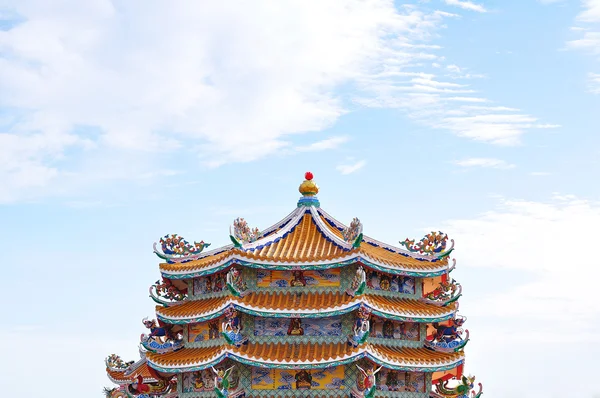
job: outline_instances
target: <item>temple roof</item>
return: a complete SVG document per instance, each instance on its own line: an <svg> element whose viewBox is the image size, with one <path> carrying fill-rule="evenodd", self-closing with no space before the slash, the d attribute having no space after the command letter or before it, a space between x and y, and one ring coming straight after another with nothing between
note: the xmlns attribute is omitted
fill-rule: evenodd
<svg viewBox="0 0 600 398"><path fill-rule="evenodd" d="M287 270L299 267L303 269L323 269L339 267L352 262L360 262L371 268L390 273L417 276L432 276L444 274L448 271L448 259L444 254L438 255L418 254L385 244L361 234L359 241L349 242L344 239L342 231L347 228L316 206L300 206L283 220L258 234L256 241L230 245L204 253L180 257L171 256L168 262L160 264L160 269L164 277L172 279L183 279L215 273L236 264L258 268Z"/></svg>
<svg viewBox="0 0 600 398"><path fill-rule="evenodd" d="M239 362L255 366L271 366L284 367L289 366L296 369L309 368L324 368L353 362L361 358L366 358L392 369L428 372L450 369L464 362L464 356L461 352L457 353L439 353L424 348L388 347L376 344L367 344L361 347L354 348L345 343L306 343L302 344L284 343L251 343L238 348L234 346L197 348L186 348L166 354L156 354L148 353L148 363L157 370L168 373L176 373L201 370L215 365L227 357Z"/></svg>
<svg viewBox="0 0 600 398"><path fill-rule="evenodd" d="M167 323L182 324L199 322L219 317L225 308L232 305L238 310L245 313L269 317L324 317L351 312L362 305L371 309L376 315L401 321L428 322L442 321L452 318L457 310L457 305L453 303L445 307L424 303L415 299L390 297L373 294L366 294L352 298L345 293L339 292L270 292L259 291L251 293L241 298L228 296L187 301L181 304L168 307L157 306L156 311L158 318Z"/></svg>
<svg viewBox="0 0 600 398"><path fill-rule="evenodd" d="M156 380L149 369L145 356L143 358L127 367L128 368L114 368L107 366L106 370L108 378L114 383L119 385L128 384L134 381L138 378L138 374L142 376L145 382L155 382Z"/></svg>

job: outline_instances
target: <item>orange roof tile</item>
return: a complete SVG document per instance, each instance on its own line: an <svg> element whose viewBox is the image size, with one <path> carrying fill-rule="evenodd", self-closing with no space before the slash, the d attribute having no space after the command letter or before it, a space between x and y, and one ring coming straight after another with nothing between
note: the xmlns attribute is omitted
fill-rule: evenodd
<svg viewBox="0 0 600 398"><path fill-rule="evenodd" d="M182 371L197 367L206 367L222 360L226 356L233 359L237 358L257 365L264 364L277 364L281 366L318 365L324 366L335 362L356 360L366 355L375 361L379 360L396 366L422 368L447 366L461 361L464 357L462 353L441 353L422 348L390 347L368 344L364 346L354 348L345 343L309 343L304 344L282 343L252 343L239 347L231 346L221 347L185 348L178 351L165 354L148 353L147 357L153 367L164 369L178 369Z"/></svg>
<svg viewBox="0 0 600 398"><path fill-rule="evenodd" d="M407 268L413 270L419 270L426 271L434 269L438 269L448 264L448 257L434 262L421 260L415 258L392 252L382 247L378 247L368 242L362 242L360 248L360 253L375 262L389 266Z"/></svg>
<svg viewBox="0 0 600 398"><path fill-rule="evenodd" d="M155 380L150 371L146 362L145 362L139 366L132 372L126 375L126 372L129 368L121 370L113 370L109 368L106 368L107 374L109 378L112 381L117 384L124 384L129 383L133 381L140 375L144 378L145 381Z"/></svg>
<svg viewBox="0 0 600 398"><path fill-rule="evenodd" d="M292 292L288 291L276 292L259 291L251 293L241 298L229 296L214 298L186 301L181 304L170 307L156 306L157 315L164 321L180 323L197 322L199 318L208 317L219 313L229 305L233 304L243 312L248 311L257 311L270 313L274 316L290 316L289 314L301 316L312 316L318 311L324 316L329 312L348 312L363 304L374 310L401 317L412 318L440 318L447 317L457 311L456 303L443 307L421 302L415 299L389 297L372 294L366 294L353 298L342 292Z"/></svg>

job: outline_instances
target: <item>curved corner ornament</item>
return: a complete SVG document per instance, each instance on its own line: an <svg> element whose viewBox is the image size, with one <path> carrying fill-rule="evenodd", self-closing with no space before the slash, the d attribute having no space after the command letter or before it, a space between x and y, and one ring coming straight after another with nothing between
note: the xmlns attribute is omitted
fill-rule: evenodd
<svg viewBox="0 0 600 398"><path fill-rule="evenodd" d="M355 248L359 247L362 241L363 237L363 226L358 218L354 218L348 227L343 230L342 234L344 241L351 244Z"/></svg>
<svg viewBox="0 0 600 398"><path fill-rule="evenodd" d="M169 263L174 263L188 261L192 260L198 257L203 250L211 244L203 241L191 244L182 237L175 234L171 235L166 235L159 240L162 252L157 250L157 243L153 244L154 253L160 258L165 260Z"/></svg>
<svg viewBox="0 0 600 398"><path fill-rule="evenodd" d="M226 278L226 283L228 288L232 295L236 297L243 297L247 288L246 283L243 281L241 273L237 268L233 267L228 271Z"/></svg>
<svg viewBox="0 0 600 398"><path fill-rule="evenodd" d="M180 334L174 334L171 329L163 324L159 325L156 320L149 320L145 317L142 322L146 328L150 330L150 335L142 334L140 339L142 347L151 352L156 353L165 353L175 351L183 347L183 336Z"/></svg>
<svg viewBox="0 0 600 398"><path fill-rule="evenodd" d="M128 397L132 397L145 398L153 396L161 396L166 397L169 393L173 392L176 388L176 384L165 380L159 380L155 382L145 383L142 376L138 375L137 379L127 386L125 390Z"/></svg>
<svg viewBox="0 0 600 398"><path fill-rule="evenodd" d="M479 391L474 391L475 381L475 376L465 376L463 375L457 386L453 387L448 387L449 380L444 381L440 382L435 385L437 394L444 398L480 398L483 394L483 388L481 383L478 383Z"/></svg>
<svg viewBox="0 0 600 398"><path fill-rule="evenodd" d="M454 240L450 240L450 247L447 248L448 235L439 231L437 232L432 231L432 232L428 234L417 243L413 240L406 239L405 241L401 241L400 244L406 247L407 250L411 252L425 255L434 256L439 259L446 257L454 250Z"/></svg>
<svg viewBox="0 0 600 398"><path fill-rule="evenodd" d="M133 361L127 362L127 363L122 360L119 355L114 354L110 354L105 360L106 367L113 371L122 371L126 369L132 364L135 362Z"/></svg>
<svg viewBox="0 0 600 398"><path fill-rule="evenodd" d="M234 245L239 248L243 246L243 244L251 243L257 240L260 236L260 232L257 228L251 229L248 225L247 221L242 218L236 218L234 221L232 226L230 226L230 238Z"/></svg>
<svg viewBox="0 0 600 398"><path fill-rule="evenodd" d="M453 279L450 281L440 282L439 287L428 293L424 295L424 297L420 298L419 301L430 304L438 306L444 307L456 301L461 297L462 293L462 285L458 283Z"/></svg>
<svg viewBox="0 0 600 398"><path fill-rule="evenodd" d="M462 337L463 331L462 327L468 318L460 315L456 315L450 322L450 325L441 325L437 322L432 323L432 325L435 330L432 335L427 337L425 343L426 347L433 350L443 352L456 352L462 349L466 345L469 340L469 332L465 330L465 338Z"/></svg>
<svg viewBox="0 0 600 398"><path fill-rule="evenodd" d="M346 290L346 294L352 297L360 296L364 293L366 286L366 273L361 264L357 269L356 273L353 279L350 287Z"/></svg>
<svg viewBox="0 0 600 398"><path fill-rule="evenodd" d="M353 334L349 336L347 341L349 346L355 348L364 343L365 343L370 333L370 321L371 311L368 307L361 306L358 310L356 320L353 329Z"/></svg>
<svg viewBox="0 0 600 398"><path fill-rule="evenodd" d="M160 281L156 281L149 289L149 294L153 301L154 301L158 304L168 307L172 305L180 302L184 300L187 296L187 289L182 290L176 287L169 279L163 278L162 283Z"/></svg>
<svg viewBox="0 0 600 398"><path fill-rule="evenodd" d="M224 337L228 344L238 347L248 343L248 338L244 336L241 332L242 328L241 321L238 313L232 305L226 309L224 313L226 320L222 324L222 333Z"/></svg>

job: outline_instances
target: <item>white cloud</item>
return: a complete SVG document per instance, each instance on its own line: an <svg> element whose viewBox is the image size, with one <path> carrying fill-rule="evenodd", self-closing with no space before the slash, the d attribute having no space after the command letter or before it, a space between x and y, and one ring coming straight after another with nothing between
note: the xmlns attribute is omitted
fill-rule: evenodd
<svg viewBox="0 0 600 398"><path fill-rule="evenodd" d="M600 22L600 0L582 0L582 5L585 10L578 15L577 19L584 22Z"/></svg>
<svg viewBox="0 0 600 398"><path fill-rule="evenodd" d="M548 172L543 172L537 171L535 172L531 172L530 175L533 176L548 176L551 174Z"/></svg>
<svg viewBox="0 0 600 398"><path fill-rule="evenodd" d="M503 160L491 158L471 158L467 159L461 160L453 162L461 167L480 167L487 168L506 169L510 169L516 166L508 163Z"/></svg>
<svg viewBox="0 0 600 398"><path fill-rule="evenodd" d="M60 162L78 155L88 164L90 156L101 161L110 158L115 150L143 154L151 160L157 152L193 156L197 152L208 166L217 166L226 162L247 162L293 146L293 134L324 130L346 111L335 87L381 72L385 64L408 65L421 59L436 59L431 53L440 47L425 43L450 14L438 11L427 13L413 7L395 7L392 1L380 0L370 2L340 0L312 3L291 0L285 3L260 2L250 5L187 2L175 8L165 4L136 1L119 4L100 0L92 2L65 0L57 7L47 7L43 0L12 1L8 9L24 21L0 34L0 51L7 56L0 58L0 105L15 117L0 119L1 179L0 201L18 200L67 181L69 168ZM90 136L79 131L88 128L95 130ZM97 169L106 169L101 165L92 165Z"/></svg>
<svg viewBox="0 0 600 398"><path fill-rule="evenodd" d="M444 0L444 2L448 5L456 6L467 10L479 12L483 13L487 11L484 6L474 3L470 1L462 0Z"/></svg>
<svg viewBox="0 0 600 398"><path fill-rule="evenodd" d="M600 74L594 73L590 73L589 76L589 82L590 82L589 86L590 92L591 92L595 94L600 94Z"/></svg>
<svg viewBox="0 0 600 398"><path fill-rule="evenodd" d="M360 160L355 163L351 164L338 165L336 168L341 174L346 175L353 173L359 170L365 166L366 165L366 161L364 160Z"/></svg>
<svg viewBox="0 0 600 398"><path fill-rule="evenodd" d="M582 37L578 39L569 41L567 42L567 46L572 49L588 51L592 53L596 54L600 53L600 32L589 31L585 31Z"/></svg>
<svg viewBox="0 0 600 398"><path fill-rule="evenodd" d="M448 221L443 227L457 242L456 254L460 261L459 266L503 270L516 277L504 281L504 292L489 294L475 303L475 309L471 303L470 315L496 317L500 324L506 323L503 319L522 319L532 323L527 334L552 340L577 339L587 335L599 335L592 325L600 315L600 307L597 303L596 286L600 277L600 262L596 255L597 226L600 222L600 204L567 195L557 196L547 202L536 202L521 200L504 200L495 210L486 212L475 218ZM513 324L515 329L519 328L518 324Z"/></svg>
<svg viewBox="0 0 600 398"><path fill-rule="evenodd" d="M315 142L309 145L296 148L299 151L304 151L308 152L313 151L319 151L336 148L345 143L349 141L349 138L344 136L335 136L337 137L332 137L321 141Z"/></svg>

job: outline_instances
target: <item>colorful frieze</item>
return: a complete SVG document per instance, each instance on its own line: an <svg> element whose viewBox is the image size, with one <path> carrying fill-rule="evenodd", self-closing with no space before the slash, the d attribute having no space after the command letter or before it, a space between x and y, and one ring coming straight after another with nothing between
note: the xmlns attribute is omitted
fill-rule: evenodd
<svg viewBox="0 0 600 398"><path fill-rule="evenodd" d="M211 340L221 337L220 329L223 318L218 318L210 321L194 324L188 325L188 342L199 342Z"/></svg>
<svg viewBox="0 0 600 398"><path fill-rule="evenodd" d="M422 392L420 393L426 392L425 381L425 373L407 372L402 372L386 369L382 369L377 375L377 390L384 391L399 391Z"/></svg>
<svg viewBox="0 0 600 398"><path fill-rule="evenodd" d="M220 292L227 288L226 281L226 272L222 272L217 274L196 278L194 279L193 286L194 295L198 295L210 293Z"/></svg>
<svg viewBox="0 0 600 398"><path fill-rule="evenodd" d="M341 316L335 316L326 318L293 318L289 319L285 318L255 318L254 336L261 336L341 336L342 332L342 323Z"/></svg>
<svg viewBox="0 0 600 398"><path fill-rule="evenodd" d="M305 390L310 389L315 390L344 389L344 366L338 366L324 369L314 370L299 370L271 369L252 367L252 388L256 390Z"/></svg>
<svg viewBox="0 0 600 398"><path fill-rule="evenodd" d="M419 341L420 337L420 327L418 323L402 322L395 321L379 318L373 318L371 321L370 333L372 337L379 338L399 339L413 341Z"/></svg>
<svg viewBox="0 0 600 398"><path fill-rule="evenodd" d="M340 269L302 271L301 270L283 271L275 271L259 270L257 273L257 287L280 287L282 288L291 287L316 286L321 287L336 287L340 286Z"/></svg>
<svg viewBox="0 0 600 398"><path fill-rule="evenodd" d="M377 271L372 270L367 272L366 280L366 284L368 288L375 290L387 291L400 293L413 294L415 293L415 279L407 276L403 276L391 275Z"/></svg>
<svg viewBox="0 0 600 398"><path fill-rule="evenodd" d="M214 370L210 368L195 372L185 373L183 376L183 392L203 392L208 391L213 392L215 388L215 379L219 380L215 373L216 372L229 370L228 378L229 390L236 390L239 386L239 381L240 379L238 367L228 362L228 366L222 365L217 366ZM221 384L218 388L222 388Z"/></svg>

